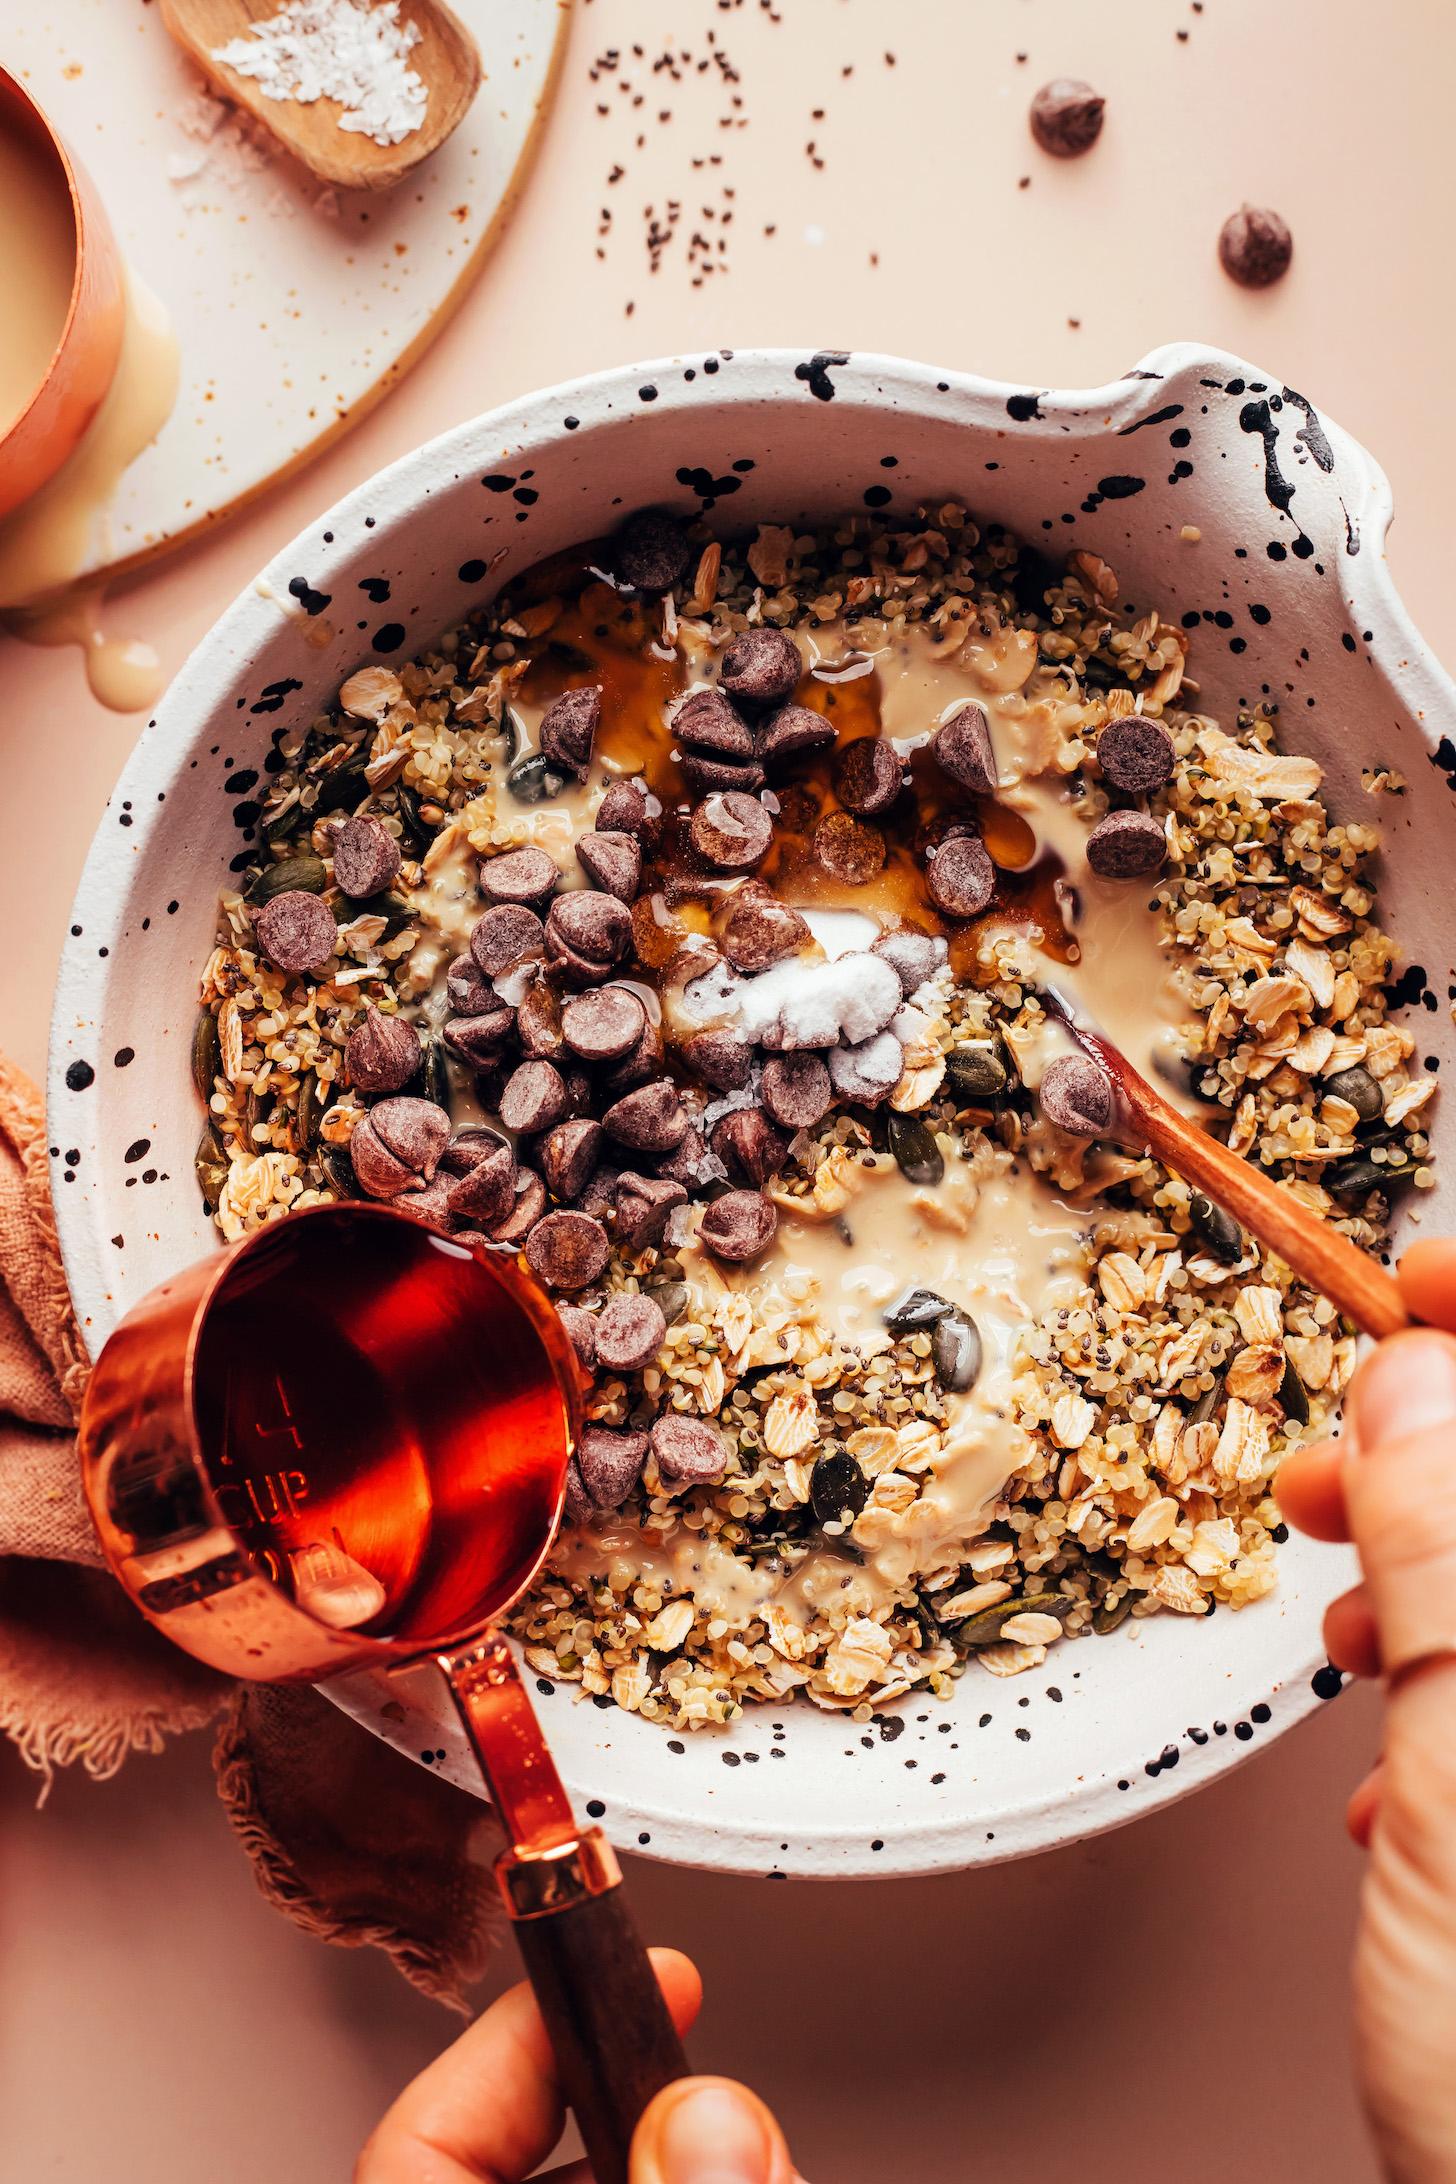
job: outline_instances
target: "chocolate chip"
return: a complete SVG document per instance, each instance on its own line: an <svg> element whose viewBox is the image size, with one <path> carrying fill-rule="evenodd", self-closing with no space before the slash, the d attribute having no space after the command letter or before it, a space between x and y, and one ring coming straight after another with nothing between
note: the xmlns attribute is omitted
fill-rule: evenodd
<svg viewBox="0 0 1456 2184"><path fill-rule="evenodd" d="M1081 1054L1057 1057L1045 1068L1036 1096L1042 1112L1055 1126L1074 1135L1092 1138L1107 1130L1113 1120L1113 1095L1110 1080L1092 1060Z"/></svg>
<svg viewBox="0 0 1456 2184"><path fill-rule="evenodd" d="M514 1246L523 1246L530 1233L547 1211L546 1191L540 1177L528 1169L518 1169L514 1186L515 1194L514 1203L504 1218L491 1225L488 1233L494 1242Z"/></svg>
<svg viewBox="0 0 1456 2184"><path fill-rule="evenodd" d="M450 1229L454 1220L449 1198L454 1184L450 1178L438 1173L430 1183L401 1191L392 1201L395 1210L418 1222L433 1224L443 1229Z"/></svg>
<svg viewBox="0 0 1456 2184"><path fill-rule="evenodd" d="M835 788L841 802L848 810L863 817L875 816L888 810L897 800L904 785L904 764L889 742L879 737L863 737L839 748L834 773Z"/></svg>
<svg viewBox="0 0 1456 2184"><path fill-rule="evenodd" d="M746 1043L729 1032L709 1030L696 1034L682 1046L682 1058L689 1069L704 1082L721 1091L739 1090L748 1084L752 1066L752 1048Z"/></svg>
<svg viewBox="0 0 1456 2184"><path fill-rule="evenodd" d="M932 900L946 915L955 918L972 918L987 909L995 890L995 869L982 841L971 835L957 835L942 843L927 865L927 885Z"/></svg>
<svg viewBox="0 0 1456 2184"><path fill-rule="evenodd" d="M487 979L493 979L542 954L544 947L544 925L536 912L523 904L500 903L485 912L473 928L470 942L471 954L479 970Z"/></svg>
<svg viewBox="0 0 1456 2184"><path fill-rule="evenodd" d="M1030 125L1035 140L1042 149L1055 157L1066 158L1082 155L1096 142L1103 125L1105 100L1086 83L1076 79L1055 79L1039 88L1030 105Z"/></svg>
<svg viewBox="0 0 1456 2184"><path fill-rule="evenodd" d="M1104 779L1122 793L1140 796L1152 793L1169 781L1175 766L1174 741L1164 724L1147 716L1134 714L1117 717L1106 724L1097 739L1096 756Z"/></svg>
<svg viewBox="0 0 1456 2184"><path fill-rule="evenodd" d="M640 1479L648 1448L648 1436L644 1432L616 1430L598 1425L587 1425L583 1430L576 1460L579 1476L591 1504L597 1509L617 1509L627 1500Z"/></svg>
<svg viewBox="0 0 1456 2184"><path fill-rule="evenodd" d="M777 705L792 695L803 672L803 661L795 640L785 631L760 627L739 632L731 641L723 654L720 672L720 687L733 697L754 705Z"/></svg>
<svg viewBox="0 0 1456 2184"><path fill-rule="evenodd" d="M666 1179L650 1178L626 1170L617 1178L615 1204L618 1236L625 1247L632 1252L639 1252L660 1243L669 1216L676 1206L686 1203L687 1193L682 1184Z"/></svg>
<svg viewBox="0 0 1456 2184"><path fill-rule="evenodd" d="M523 1054L530 1059L553 1059L562 1052L564 1043L561 1030L561 1002L549 986L538 984L532 986L523 997L516 1014L516 1031Z"/></svg>
<svg viewBox="0 0 1456 2184"><path fill-rule="evenodd" d="M845 884L856 886L865 884L882 870L886 856L886 843L880 830L857 819L850 812L836 811L825 816L814 828L813 853L820 865Z"/></svg>
<svg viewBox="0 0 1456 2184"><path fill-rule="evenodd" d="M501 1093L497 1110L503 1125L513 1133L534 1134L549 1129L566 1115L569 1103L566 1085L561 1075L549 1060L535 1059L524 1062L512 1072Z"/></svg>
<svg viewBox="0 0 1456 2184"><path fill-rule="evenodd" d="M585 1186L577 1195L575 1202L577 1209L604 1223L608 1222L615 1211L617 1186L621 1171L611 1160L601 1161Z"/></svg>
<svg viewBox="0 0 1456 2184"><path fill-rule="evenodd" d="M528 845L483 860L480 870L480 888L495 903L527 904L544 899L556 885L558 874L554 860L540 847Z"/></svg>
<svg viewBox="0 0 1456 2184"><path fill-rule="evenodd" d="M688 1192L701 1193L714 1184L726 1181L727 1172L723 1161L708 1147L700 1130L691 1123L679 1145L656 1161L657 1176L682 1184Z"/></svg>
<svg viewBox="0 0 1456 2184"><path fill-rule="evenodd" d="M420 1098L389 1098L375 1105L355 1128L348 1147L359 1184L371 1197L391 1198L420 1179L430 1182L450 1137L450 1123L442 1108Z"/></svg>
<svg viewBox="0 0 1456 2184"><path fill-rule="evenodd" d="M625 903L630 903L636 895L642 871L642 852L640 844L631 833L604 831L583 834L576 842L576 853L579 861L595 886Z"/></svg>
<svg viewBox="0 0 1456 2184"><path fill-rule="evenodd" d="M1292 235L1285 221L1274 210L1245 206L1226 220L1220 232L1218 250L1221 264L1230 277L1243 286L1260 289L1278 281L1287 271L1293 255Z"/></svg>
<svg viewBox="0 0 1456 2184"><path fill-rule="evenodd" d="M565 1004L561 1018L563 1039L572 1051L589 1062L609 1061L621 1057L638 1043L646 1024L646 1009L636 993L621 985L607 985L574 997Z"/></svg>
<svg viewBox="0 0 1456 2184"><path fill-rule="evenodd" d="M799 704L788 704L773 714L765 724L759 740L759 754L765 763L781 762L836 742L835 724L821 713Z"/></svg>
<svg viewBox="0 0 1456 2184"><path fill-rule="evenodd" d="M332 837L334 880L344 893L354 899L366 899L389 887L399 871L401 856L398 842L379 819L368 816L347 818L335 826Z"/></svg>
<svg viewBox="0 0 1456 2184"><path fill-rule="evenodd" d="M966 702L958 707L932 734L929 744L931 754L943 772L960 785L979 795L993 795L1000 784L987 713L978 703Z"/></svg>
<svg viewBox="0 0 1456 2184"><path fill-rule="evenodd" d="M553 700L542 716L538 731L539 752L551 765L584 781L588 778L601 709L601 686L595 685L568 690Z"/></svg>
<svg viewBox="0 0 1456 2184"><path fill-rule="evenodd" d="M539 1220L526 1240L525 1253L528 1265L541 1281L552 1287L574 1293L588 1286L603 1273L611 1253L606 1231L600 1222L575 1211L554 1211Z"/></svg>
<svg viewBox="0 0 1456 2184"><path fill-rule="evenodd" d="M546 942L549 952L561 963L575 984L600 983L630 945L632 928L629 910L613 896L593 891L577 890L557 898L552 904L546 921Z"/></svg>
<svg viewBox="0 0 1456 2184"><path fill-rule="evenodd" d="M515 1201L516 1158L509 1146L497 1146L472 1166L468 1172L451 1184L449 1198L452 1216L488 1230L511 1212Z"/></svg>
<svg viewBox="0 0 1456 2184"><path fill-rule="evenodd" d="M455 1132L439 1160L440 1169L454 1176L464 1176L477 1164L502 1146L509 1146L509 1142L502 1133L488 1126L466 1126Z"/></svg>
<svg viewBox="0 0 1456 2184"><path fill-rule="evenodd" d="M892 1032L885 1030L855 1045L831 1048L827 1058L829 1072L834 1089L842 1099L866 1105L877 1105L893 1091L904 1070L903 1050Z"/></svg>
<svg viewBox="0 0 1456 2184"><path fill-rule="evenodd" d="M418 1173L405 1162L396 1157L384 1144L373 1124L371 1116L366 1115L353 1132L348 1147L355 1177L361 1190L376 1199L392 1199L418 1182Z"/></svg>
<svg viewBox="0 0 1456 2184"><path fill-rule="evenodd" d="M603 1090L612 1100L663 1074L665 1065L665 1046L660 1026L647 1019L644 1023L637 1041L620 1060L602 1072L599 1082Z"/></svg>
<svg viewBox="0 0 1456 2184"><path fill-rule="evenodd" d="M694 850L708 863L723 871L744 871L759 863L769 850L772 840L772 821L766 808L752 795L729 791L712 793L693 811L689 831Z"/></svg>
<svg viewBox="0 0 1456 2184"><path fill-rule="evenodd" d="M613 1372L632 1372L642 1370L654 1361L666 1337L666 1320L659 1305L650 1297L638 1294L620 1294L609 1299L598 1318L596 1333L598 1363Z"/></svg>
<svg viewBox="0 0 1456 2184"><path fill-rule="evenodd" d="M474 1066L487 1068L496 1058L514 1023L514 1012L502 1003L478 1017L447 1019L442 1034L445 1044L462 1059Z"/></svg>
<svg viewBox="0 0 1456 2184"><path fill-rule="evenodd" d="M756 760L740 762L709 758L690 752L684 754L680 762L680 770L688 787L695 795L703 796L724 791L751 795L763 788L766 778L763 768Z"/></svg>
<svg viewBox="0 0 1456 2184"><path fill-rule="evenodd" d="M1158 872L1167 860L1167 843L1162 824L1149 814L1132 810L1120 810L1107 813L1092 829L1087 839L1086 852L1089 865L1099 876L1115 879L1141 879Z"/></svg>
<svg viewBox="0 0 1456 2184"><path fill-rule="evenodd" d="M539 1153L543 1174L552 1193L559 1200L579 1199L593 1178L603 1144L603 1131L598 1123L585 1116L561 1122L550 1131L542 1143Z"/></svg>
<svg viewBox="0 0 1456 2184"><path fill-rule="evenodd" d="M498 1005L498 998L471 955L465 954L454 959L446 970L446 990L451 1010L456 1016L471 1017L488 1013Z"/></svg>
<svg viewBox="0 0 1456 2184"><path fill-rule="evenodd" d="M412 1025L369 1005L363 1020L347 1037L344 1050L345 1069L352 1085L365 1093L399 1092L420 1069L422 1050L418 1034Z"/></svg>
<svg viewBox="0 0 1456 2184"><path fill-rule="evenodd" d="M718 691L706 688L692 692L678 704L670 716L669 727L674 739L685 748L729 759L752 759L755 755L755 745L751 729L728 699Z"/></svg>
<svg viewBox="0 0 1456 2184"><path fill-rule="evenodd" d="M371 1109L367 1120L388 1150L428 1181L452 1135L449 1120L442 1108L431 1102L417 1097L393 1097L380 1102Z"/></svg>
<svg viewBox="0 0 1456 2184"><path fill-rule="evenodd" d="M316 894L293 888L273 896L255 917L255 935L264 954L278 968L289 974L308 973L320 969L336 951L337 928L331 912Z"/></svg>
<svg viewBox="0 0 1456 2184"><path fill-rule="evenodd" d="M755 1189L781 1170L788 1155L789 1140L757 1106L732 1110L715 1122L711 1132L711 1149L726 1166L728 1172Z"/></svg>
<svg viewBox="0 0 1456 2184"><path fill-rule="evenodd" d="M715 1483L723 1477L728 1467L729 1449L716 1429L705 1421L670 1412L658 1418L650 1430L649 1446L662 1477L673 1484L690 1485Z"/></svg>
<svg viewBox="0 0 1456 2184"><path fill-rule="evenodd" d="M668 1152L682 1142L690 1122L672 1081L665 1077L631 1091L612 1104L602 1116L603 1125L612 1136L632 1150L651 1153Z"/></svg>
<svg viewBox="0 0 1456 2184"><path fill-rule="evenodd" d="M568 1522L577 1525L584 1525L590 1521L594 1513L594 1507L584 1485L575 1456L568 1461L565 1481L564 1504L564 1514Z"/></svg>
<svg viewBox="0 0 1456 2184"><path fill-rule="evenodd" d="M647 508L634 513L621 525L612 544L612 567L622 583L634 589L651 593L668 591L685 570L692 548L682 523L658 509Z"/></svg>
<svg viewBox="0 0 1456 2184"><path fill-rule="evenodd" d="M832 1104L833 1094L828 1067L819 1056L805 1051L770 1057L764 1064L761 1081L761 1099L772 1120L791 1131L812 1127L822 1120Z"/></svg>
<svg viewBox="0 0 1456 2184"><path fill-rule="evenodd" d="M755 974L805 947L811 938L810 929L801 916L757 883L748 883L732 898L718 938L722 954L740 972Z"/></svg>
<svg viewBox="0 0 1456 2184"><path fill-rule="evenodd" d="M581 1365L589 1371L594 1367L596 1353L595 1346L596 1316L579 1306L559 1302L556 1310Z"/></svg>
<svg viewBox="0 0 1456 2184"><path fill-rule="evenodd" d="M634 781L619 779L609 784L595 815L594 826L598 831L626 833L644 840L654 829L649 818L648 794Z"/></svg>
<svg viewBox="0 0 1456 2184"><path fill-rule="evenodd" d="M870 952L889 962L899 978L903 995L907 999L936 972L941 959L941 951L930 936L905 928L884 934L873 944Z"/></svg>
<svg viewBox="0 0 1456 2184"><path fill-rule="evenodd" d="M733 1190L715 1199L704 1211L699 1232L701 1245L714 1256L729 1263L744 1263L759 1257L772 1243L777 1227L777 1216L773 1206L758 1190Z"/></svg>

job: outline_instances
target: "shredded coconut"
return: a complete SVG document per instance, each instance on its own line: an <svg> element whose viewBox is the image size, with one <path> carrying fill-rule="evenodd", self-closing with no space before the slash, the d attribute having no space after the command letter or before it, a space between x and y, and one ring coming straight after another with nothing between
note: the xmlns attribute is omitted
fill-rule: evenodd
<svg viewBox="0 0 1456 2184"><path fill-rule="evenodd" d="M416 25L399 21L399 0L381 0L379 5L359 4L359 0L288 0L276 15L252 24L250 33L214 50L212 58L257 82L265 98L309 104L328 97L345 108L338 118L340 130L366 135L381 146L395 145L419 129L424 118L428 97L424 81L406 62L421 36Z"/></svg>

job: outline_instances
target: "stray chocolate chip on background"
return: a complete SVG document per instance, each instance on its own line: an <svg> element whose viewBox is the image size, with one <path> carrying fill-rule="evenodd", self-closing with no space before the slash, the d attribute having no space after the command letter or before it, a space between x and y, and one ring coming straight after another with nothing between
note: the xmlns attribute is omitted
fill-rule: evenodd
<svg viewBox="0 0 1456 2184"><path fill-rule="evenodd" d="M1090 149L1101 133L1106 101L1089 84L1075 79L1055 79L1041 86L1031 101L1029 116L1031 131L1039 146L1054 157L1067 158L1078 156Z"/></svg>
<svg viewBox="0 0 1456 2184"><path fill-rule="evenodd" d="M1226 220L1219 234L1218 255L1224 270L1237 284L1255 289L1271 285L1285 275L1293 258L1292 233L1280 215L1270 209L1245 206Z"/></svg>

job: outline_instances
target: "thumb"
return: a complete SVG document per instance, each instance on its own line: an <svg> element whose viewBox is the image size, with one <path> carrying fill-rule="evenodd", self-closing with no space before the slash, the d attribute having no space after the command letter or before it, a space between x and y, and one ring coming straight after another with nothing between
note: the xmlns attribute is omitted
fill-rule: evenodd
<svg viewBox="0 0 1456 2184"><path fill-rule="evenodd" d="M657 2095L643 2114L633 2138L629 2184L799 2184L783 2135L773 2114L751 2090L729 2079L698 2077L675 2081Z"/></svg>
<svg viewBox="0 0 1456 2184"><path fill-rule="evenodd" d="M1344 1481L1351 1530L1363 1562L1367 1600L1376 1625L1382 1669L1391 1677L1421 1662L1456 1654L1456 1338L1422 1328L1388 1338L1364 1363L1351 1388Z"/></svg>

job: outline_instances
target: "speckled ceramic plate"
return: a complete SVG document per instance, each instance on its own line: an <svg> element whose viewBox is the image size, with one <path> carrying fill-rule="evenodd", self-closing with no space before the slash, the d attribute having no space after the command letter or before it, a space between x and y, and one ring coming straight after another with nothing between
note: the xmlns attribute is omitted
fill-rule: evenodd
<svg viewBox="0 0 1456 2184"><path fill-rule="evenodd" d="M952 496L1048 548L1091 547L1117 567L1125 595L1174 611L1196 634L1196 671L1210 709L1277 696L1289 741L1322 759L1335 811L1368 813L1361 766L1397 765L1412 791L1379 807L1388 842L1382 913L1405 949L1405 983L1423 1051L1450 1061L1453 1031L1444 1003L1456 948L1451 890L1431 883L1449 852L1456 693L1409 623L1383 563L1390 492L1372 460L1297 393L1229 357L1184 347L1162 350L1114 385L1071 394L1019 390L884 357L730 352L662 361L541 393L442 436L363 486L299 537L228 610L178 676L119 784L87 861L61 972L52 1045L50 1116L61 1244L90 1345L158 1279L216 1246L190 1175L198 1117L186 1063L198 968L210 947L217 887L246 862L273 728L322 704L354 665L404 656L520 567L653 501L732 525ZM1106 1828L1211 1779L1339 1689L1318 1641L1324 1605L1351 1580L1348 1555L1291 1539L1273 1599L1208 1623L1165 1616L1054 1651L1043 1669L1009 1682L970 1671L948 1704L913 1697L866 1728L807 1706L756 1709L730 1731L683 1738L543 1685L543 1717L571 1789L620 1841L675 1860L748 1871L845 1875L930 1870L1007 1857ZM474 1788L474 1771L431 1675L386 1687L360 1676L331 1687L340 1704L403 1751ZM1452 1225L1451 1170L1425 1216Z"/></svg>

